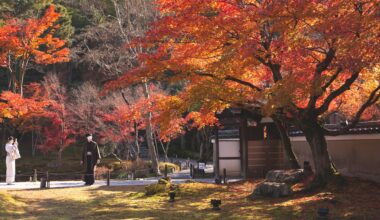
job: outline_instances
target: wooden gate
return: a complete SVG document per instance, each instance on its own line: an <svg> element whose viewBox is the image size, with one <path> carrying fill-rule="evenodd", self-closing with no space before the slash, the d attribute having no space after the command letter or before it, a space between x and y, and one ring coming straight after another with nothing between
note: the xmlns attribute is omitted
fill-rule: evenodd
<svg viewBox="0 0 380 220"><path fill-rule="evenodd" d="M247 152L248 150L247 173L247 177L264 177L266 173L270 170L277 169L284 169L284 155L283 148L281 144L280 140L268 140L266 141L248 141L248 147Z"/></svg>
<svg viewBox="0 0 380 220"><path fill-rule="evenodd" d="M244 158L245 160L244 164L246 168L245 173L245 177L264 177L266 173L270 170L277 169L283 169L286 167L287 161L285 157L283 146L280 137L279 133L274 123L269 121L262 123L255 123L251 126L244 127L241 131L245 133L242 136L242 146L245 146Z"/></svg>

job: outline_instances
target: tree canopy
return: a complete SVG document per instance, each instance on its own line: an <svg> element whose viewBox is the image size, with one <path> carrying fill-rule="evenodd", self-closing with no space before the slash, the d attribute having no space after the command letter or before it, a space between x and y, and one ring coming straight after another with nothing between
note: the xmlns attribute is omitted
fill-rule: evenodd
<svg viewBox="0 0 380 220"><path fill-rule="evenodd" d="M208 119L216 112L231 106L239 106L250 110L259 108L262 114L278 118L298 126L304 133L311 147L318 176L322 179L332 172L324 136L328 131L322 127L324 115L332 111L343 110L349 111L354 121L358 121L365 110L379 100L379 83L380 45L379 36L380 26L379 1L352 1L340 0L308 1L290 0L286 1L214 0L191 1L183 0L176 1L166 0L157 1L161 16L152 26L146 37L136 40L133 44L153 53L139 53L140 65L122 76L119 80L109 84L108 87L123 87L142 80L163 80L171 82L186 81L186 88L176 96L172 97L165 108L178 116L195 106L199 112L196 118L202 121L216 122ZM354 91L361 96L351 100L350 91ZM171 118L166 118L167 124Z"/></svg>
<svg viewBox="0 0 380 220"><path fill-rule="evenodd" d="M60 14L55 11L55 6L51 5L45 12L41 18L29 18L25 20L20 20L13 18L7 19L2 27L0 27L0 66L6 68L10 81L10 86L13 92L17 92L23 94L24 77L27 70L31 63L46 65L61 62L67 62L69 59L69 50L66 46L66 41L53 36L60 27L55 23L59 18Z"/></svg>

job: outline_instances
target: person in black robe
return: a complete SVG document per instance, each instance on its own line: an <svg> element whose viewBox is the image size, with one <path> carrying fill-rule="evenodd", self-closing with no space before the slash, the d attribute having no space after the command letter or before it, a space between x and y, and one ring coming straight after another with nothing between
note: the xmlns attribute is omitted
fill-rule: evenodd
<svg viewBox="0 0 380 220"><path fill-rule="evenodd" d="M92 140L92 135L90 134L86 134L87 141L83 148L82 159L81 164L84 164L86 169L85 170L85 175L84 179L85 185L90 185L94 184L95 180L95 170L96 166L100 161L100 152L97 143Z"/></svg>

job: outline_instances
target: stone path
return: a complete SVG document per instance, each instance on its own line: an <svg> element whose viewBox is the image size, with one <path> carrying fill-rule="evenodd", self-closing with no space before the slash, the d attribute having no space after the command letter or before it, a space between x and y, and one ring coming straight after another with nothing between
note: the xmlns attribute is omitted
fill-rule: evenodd
<svg viewBox="0 0 380 220"><path fill-rule="evenodd" d="M50 181L50 188L62 188L85 187L93 187L106 186L107 184L105 180L97 180L94 185L90 186L84 186L84 181ZM149 178L134 180L111 180L110 186L142 186L152 184L157 182L159 178L155 177L153 178ZM2 181L0 184L0 190L11 190L16 189L14 190L29 189L40 189L40 182L17 182L12 185L8 185ZM168 174L172 178L172 182L175 184L185 183L186 181L190 180L190 173L189 168L176 173ZM198 179L192 179L192 181L199 182L209 183L213 183L216 181L212 178L202 178ZM206 173L213 173L213 165L206 165ZM229 182L235 182L241 179L229 179Z"/></svg>
<svg viewBox="0 0 380 220"><path fill-rule="evenodd" d="M133 186L148 185L153 183L157 183L157 178L152 179L134 180L111 180L110 185L113 186ZM0 190L23 189L36 189L40 188L40 182L17 182L12 185L8 185L5 183L0 183ZM84 187L84 181L50 181L50 188L65 188L80 187ZM85 187L93 187L106 186L106 181L102 180L97 180L94 185L90 186ZM212 179L194 179L194 181L199 182L212 183L215 181ZM176 184L183 183L189 179L173 179L172 182Z"/></svg>
<svg viewBox="0 0 380 220"><path fill-rule="evenodd" d="M184 169L186 170L182 170L179 172L173 173L171 174L167 174L173 179L188 179L192 178L190 176L190 170L188 169ZM211 165L207 164L206 167L205 172L208 173L213 173L213 165Z"/></svg>

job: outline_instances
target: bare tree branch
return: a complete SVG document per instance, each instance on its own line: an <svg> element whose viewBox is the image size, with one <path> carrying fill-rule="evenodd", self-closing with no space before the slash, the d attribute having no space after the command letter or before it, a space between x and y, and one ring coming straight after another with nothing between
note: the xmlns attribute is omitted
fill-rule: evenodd
<svg viewBox="0 0 380 220"><path fill-rule="evenodd" d="M221 78L222 79L228 81L232 81L248 87L256 91L262 91L262 89L257 86L256 86L249 82L236 78L232 76L227 75L227 76ZM205 76L210 77L216 79L220 78L218 76L212 74L199 71L196 71L195 73L200 76Z"/></svg>

